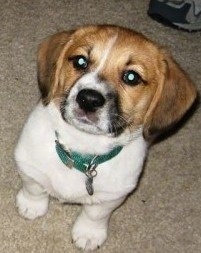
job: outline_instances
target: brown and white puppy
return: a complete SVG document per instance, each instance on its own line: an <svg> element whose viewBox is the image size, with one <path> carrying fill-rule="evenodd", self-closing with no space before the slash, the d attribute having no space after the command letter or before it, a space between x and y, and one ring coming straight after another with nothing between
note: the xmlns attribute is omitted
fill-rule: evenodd
<svg viewBox="0 0 201 253"><path fill-rule="evenodd" d="M20 214L26 218L33 219L46 213L48 208L48 196L52 195L64 201L83 204L83 209L76 221L72 231L72 237L77 246L83 249L92 250L101 245L106 239L109 218L113 210L121 204L129 192L135 188L147 153L147 145L151 139L180 120L180 119L190 107L196 98L196 90L191 80L168 53L141 34L131 30L115 26L86 26L73 31L59 33L48 38L40 45L38 59L38 77L41 99L26 123L15 152L16 161L24 184L17 196L17 204ZM75 165L83 157L93 158L88 164ZM58 149L55 145L55 140L65 158L61 158ZM65 160L73 157L74 161L65 164ZM85 170L78 168L85 166Z"/></svg>

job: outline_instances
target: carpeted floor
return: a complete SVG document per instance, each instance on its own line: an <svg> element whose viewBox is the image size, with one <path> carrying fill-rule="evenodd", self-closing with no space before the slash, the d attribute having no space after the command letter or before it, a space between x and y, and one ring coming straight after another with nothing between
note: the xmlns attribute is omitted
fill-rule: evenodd
<svg viewBox="0 0 201 253"><path fill-rule="evenodd" d="M13 150L24 122L39 98L36 74L36 52L39 42L46 36L62 30L89 23L110 23L121 25L141 31L154 40L169 47L176 59L191 76L201 90L201 32L191 34L165 27L149 18L146 13L148 8L148 0L112 0L108 1L94 0L73 1L69 0L36 0L32 1L24 0L0 0L0 111L0 171L0 253L62 253L66 252L70 253L79 252L71 242L70 231L73 223L81 207L74 205L60 205L57 200L51 199L49 211L45 217L32 221L25 220L18 215L15 205L15 196L20 186L21 182L15 170L15 164L13 158ZM152 146L138 189L113 215L111 219L109 237L103 247L96 252L109 253L201 253L201 116L200 107L194 114L179 131L167 139Z"/></svg>

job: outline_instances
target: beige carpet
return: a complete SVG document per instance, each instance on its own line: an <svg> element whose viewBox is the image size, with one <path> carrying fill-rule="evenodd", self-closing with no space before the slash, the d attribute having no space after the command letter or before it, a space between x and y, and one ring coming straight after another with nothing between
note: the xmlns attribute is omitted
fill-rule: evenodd
<svg viewBox="0 0 201 253"><path fill-rule="evenodd" d="M112 23L136 29L162 44L166 44L172 51L174 56L189 73L201 90L201 32L191 34L165 27L149 18L146 14L149 0L104 0L86 0L82 1L60 0L0 0L0 114L0 171L0 253L7 253L69 253L80 252L71 244L70 229L81 207L74 205L62 205L52 198L48 214L44 217L34 221L28 221L19 217L15 205L15 196L22 183L16 172L13 157L13 150L24 122L38 99L36 71L36 52L39 42L46 36L59 31L88 23ZM199 108L185 125L174 135L152 147L146 166L137 191L128 199L126 203L113 214L110 225L109 238L102 248L96 252L103 253L201 253L201 113Z"/></svg>

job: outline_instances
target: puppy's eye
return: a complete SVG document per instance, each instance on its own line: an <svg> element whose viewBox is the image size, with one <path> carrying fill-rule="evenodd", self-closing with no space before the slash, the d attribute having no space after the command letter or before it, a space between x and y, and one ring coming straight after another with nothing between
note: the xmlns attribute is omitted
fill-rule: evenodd
<svg viewBox="0 0 201 253"><path fill-rule="evenodd" d="M132 86L136 85L140 83L141 79L140 75L136 72L132 70L128 70L124 72L123 71L122 80L123 80L125 84Z"/></svg>
<svg viewBox="0 0 201 253"><path fill-rule="evenodd" d="M85 56L79 55L74 57L73 58L73 64L74 68L76 68L78 70L85 70L88 66L88 60Z"/></svg>

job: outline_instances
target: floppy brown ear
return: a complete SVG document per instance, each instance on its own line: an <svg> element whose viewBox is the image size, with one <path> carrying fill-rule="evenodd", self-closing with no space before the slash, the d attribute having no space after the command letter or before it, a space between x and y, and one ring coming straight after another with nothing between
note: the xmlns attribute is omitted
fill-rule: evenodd
<svg viewBox="0 0 201 253"><path fill-rule="evenodd" d="M145 118L144 127L144 135L145 139L149 139L154 137L164 131L168 129L173 125L178 122L191 106L195 100L197 95L196 89L193 83L188 76L180 67L174 60L170 55L166 55L163 62L164 64L164 73L162 74L163 78L157 89L148 111Z"/></svg>
<svg viewBox="0 0 201 253"><path fill-rule="evenodd" d="M62 32L49 37L43 42L40 44L38 52L38 82L39 88L41 92L43 102L46 106L50 101L58 87L59 83L58 79L63 60L63 52L65 47L67 43L70 39L70 35L74 32L72 31L68 32Z"/></svg>

